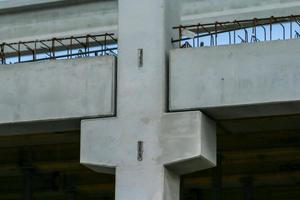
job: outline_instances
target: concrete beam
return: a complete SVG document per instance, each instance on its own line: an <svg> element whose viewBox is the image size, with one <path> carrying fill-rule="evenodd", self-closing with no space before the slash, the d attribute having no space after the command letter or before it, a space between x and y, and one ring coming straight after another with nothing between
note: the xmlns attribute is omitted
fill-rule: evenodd
<svg viewBox="0 0 300 200"><path fill-rule="evenodd" d="M116 0L99 0L101 1L87 0L68 1L60 0L45 0L39 1L35 0L9 1L0 2L0 42L19 41L41 39L74 35L79 35L108 32L117 32L118 26L118 4ZM283 16L294 14L299 14L300 6L300 0L291 0L287 1L275 0L251 0L225 0L221 1L217 0L184 0L181 21L182 24L204 23L218 21L224 21L238 19L247 19L257 17Z"/></svg>
<svg viewBox="0 0 300 200"><path fill-rule="evenodd" d="M273 16L285 16L295 14L293 15L299 14L300 2L299 0L282 1L282 0L243 0L221 0L223 1L215 0L185 0L185 2L182 17L182 24L209 23L217 21L231 21L236 19L239 20L257 18L263 18Z"/></svg>
<svg viewBox="0 0 300 200"><path fill-rule="evenodd" d="M41 6L45 4L40 5L38 9L6 13L0 13L0 42L12 42L32 40L41 39L45 39L55 37L73 36L89 34L96 34L104 32L115 32L117 29L117 3L114 1L100 1L94 2L87 1L87 3L81 4L55 4L51 6ZM17 10L22 8L14 8Z"/></svg>
<svg viewBox="0 0 300 200"><path fill-rule="evenodd" d="M179 49L171 51L170 82L170 106L171 110L192 110L199 109L218 119L267 116L272 115L293 114L300 113L300 89L296 86L300 84L300 65L298 61L298 50L300 43L299 39L282 41L264 42L252 44L246 44L230 46L207 47L190 49Z"/></svg>
<svg viewBox="0 0 300 200"><path fill-rule="evenodd" d="M25 122L50 121L66 121L72 119L79 119L93 117L110 116L114 115L115 65L115 61L114 57L107 56L102 57L75 59L71 60L49 61L22 64L6 65L0 66L0 128L6 124Z"/></svg>

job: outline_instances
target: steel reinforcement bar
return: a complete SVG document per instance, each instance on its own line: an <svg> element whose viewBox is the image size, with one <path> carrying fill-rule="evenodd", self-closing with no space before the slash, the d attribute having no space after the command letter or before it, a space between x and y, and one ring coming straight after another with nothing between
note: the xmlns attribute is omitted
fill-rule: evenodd
<svg viewBox="0 0 300 200"><path fill-rule="evenodd" d="M53 59L70 59L74 58L87 57L109 55L117 56L117 39L115 39L113 33L104 33L106 34L94 35L88 35L76 37L53 38L45 40L26 41L24 42L22 41L14 43L5 43L0 44L0 64L12 64L17 63L30 62Z"/></svg>
<svg viewBox="0 0 300 200"><path fill-rule="evenodd" d="M281 39L287 39L300 38L300 15L292 15L288 16L276 17L272 16L268 18L257 18L246 20L238 20L223 22L217 22L205 24L200 23L192 25L188 25L184 26L182 25L172 28L178 30L178 38L172 39L172 43L177 44L181 48L195 47L208 46L213 46L222 45L217 42L223 40L223 44L228 44L228 45L240 43L246 43L264 41L269 41L276 40L275 35ZM206 45L200 40L204 38L210 42ZM278 31L275 34L275 27L277 26L276 31ZM222 35L223 35L221 39L217 38ZM224 34L228 35L224 39L224 35ZM279 27L279 34L278 32Z"/></svg>

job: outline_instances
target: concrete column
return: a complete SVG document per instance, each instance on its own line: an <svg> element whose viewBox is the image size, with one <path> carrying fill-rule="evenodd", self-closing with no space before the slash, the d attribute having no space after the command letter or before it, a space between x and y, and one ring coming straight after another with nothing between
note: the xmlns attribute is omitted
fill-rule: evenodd
<svg viewBox="0 0 300 200"><path fill-rule="evenodd" d="M151 120L155 118L159 118L165 108L165 90L166 64L168 53L171 47L172 26L180 23L180 4L178 0L119 0L119 52L118 59L119 68L118 109L118 117L125 118L132 118L133 121L146 120ZM161 165L144 158L144 162L139 163L135 162L125 166L120 166L117 168L116 185L116 199L126 199L130 200L135 199L156 199L154 200L164 199L163 194L173 200L179 199L179 176L173 176ZM146 138L154 134L141 130L141 132L131 132L137 144L137 140L144 142L146 152L149 146ZM158 146L152 146L153 150L159 148Z"/></svg>
<svg viewBox="0 0 300 200"><path fill-rule="evenodd" d="M119 35L117 118L83 120L81 124L81 163L99 172L116 174L116 200L179 200L180 186L180 175L214 166L216 161L215 138L215 123L200 112L164 113L166 109L166 70L168 62L168 54L171 47L172 27L179 24L180 12L179 0L119 0Z"/></svg>
<svg viewBox="0 0 300 200"><path fill-rule="evenodd" d="M165 104L165 80L166 64L169 51L171 48L171 36L177 32L172 30L173 26L180 24L180 0L119 0L119 39L118 43L119 53L118 57L119 75L118 79L119 85L118 113L120 117L143 115L147 116L152 115L159 115L163 112ZM139 49L143 55L139 59Z"/></svg>
<svg viewBox="0 0 300 200"><path fill-rule="evenodd" d="M172 27L180 23L180 5L179 0L120 0L118 5L119 11L119 40L118 46L119 50L118 61L119 75L118 79L119 85L118 92L118 117L130 119L134 121L144 120L149 121L155 118L159 118L165 109L166 102L165 81L166 65L168 53L171 47ZM118 167L116 179L116 199L140 200L145 199L151 199L155 200L166 199L174 200L179 199L179 176L173 176L161 165L144 158L144 162L133 162L128 165ZM155 140L158 138L147 138L155 135L142 130L137 132L131 137L144 143L145 152L149 147L147 140ZM161 148L156 146L152 146L153 150ZM163 198L164 195L170 198Z"/></svg>

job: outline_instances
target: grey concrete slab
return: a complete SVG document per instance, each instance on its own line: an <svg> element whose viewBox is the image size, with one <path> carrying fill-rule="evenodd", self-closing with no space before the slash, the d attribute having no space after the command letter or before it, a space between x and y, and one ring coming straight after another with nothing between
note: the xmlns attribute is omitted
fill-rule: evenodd
<svg viewBox="0 0 300 200"><path fill-rule="evenodd" d="M110 116L114 114L115 74L115 58L110 56L87 58L67 60L43 61L23 64L1 65L0 70L0 124L41 121L50 121L93 117Z"/></svg>
<svg viewBox="0 0 300 200"><path fill-rule="evenodd" d="M217 119L252 117L300 113L300 89L298 86L300 83L300 64L298 60L298 49L300 44L300 40L287 40L285 41L261 42L261 43L227 46L209 47L190 49L176 49L171 52L170 81L170 106L171 110L190 110L199 109L204 111Z"/></svg>

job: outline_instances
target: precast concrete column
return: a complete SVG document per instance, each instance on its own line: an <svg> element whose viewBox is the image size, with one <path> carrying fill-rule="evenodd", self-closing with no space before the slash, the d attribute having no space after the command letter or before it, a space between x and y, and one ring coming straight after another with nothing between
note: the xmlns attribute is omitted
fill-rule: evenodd
<svg viewBox="0 0 300 200"><path fill-rule="evenodd" d="M172 47L171 38L175 33L171 28L180 23L180 0L119 0L118 78L117 116L113 118L82 120L81 125L81 163L101 173L116 173L116 200L179 200L180 186L180 175L208 168L214 166L216 162L216 144L215 139L216 127L215 122L210 119L200 112L165 113L166 109L166 72L169 51Z"/></svg>
<svg viewBox="0 0 300 200"><path fill-rule="evenodd" d="M166 66L169 51L171 48L171 36L177 32L172 30L173 26L180 24L180 4L179 0L119 0L119 36L118 44L119 52L118 57L119 75L118 80L120 84L118 89L119 93L118 106L118 113L120 117L142 116L156 116L161 114L164 110L166 96L165 87Z"/></svg>
<svg viewBox="0 0 300 200"><path fill-rule="evenodd" d="M140 121L146 125L135 132L132 136L137 145L139 140L143 145L144 157L140 161L136 160L129 164L117 167L116 180L116 199L123 200L141 200L145 199L162 200L162 199L179 200L179 176L173 175L164 168L162 164L157 162L156 156L152 156L162 151L158 141L158 137L159 130L154 130L150 131L160 119L162 114L165 110L166 100L165 82L168 54L171 47L171 36L176 33L171 28L180 23L180 0L119 0L119 37L118 44L119 52L118 59L119 75L118 79L119 85L118 92L118 117L130 119L135 123ZM129 145L134 143L128 140ZM149 155L151 150L153 155Z"/></svg>

